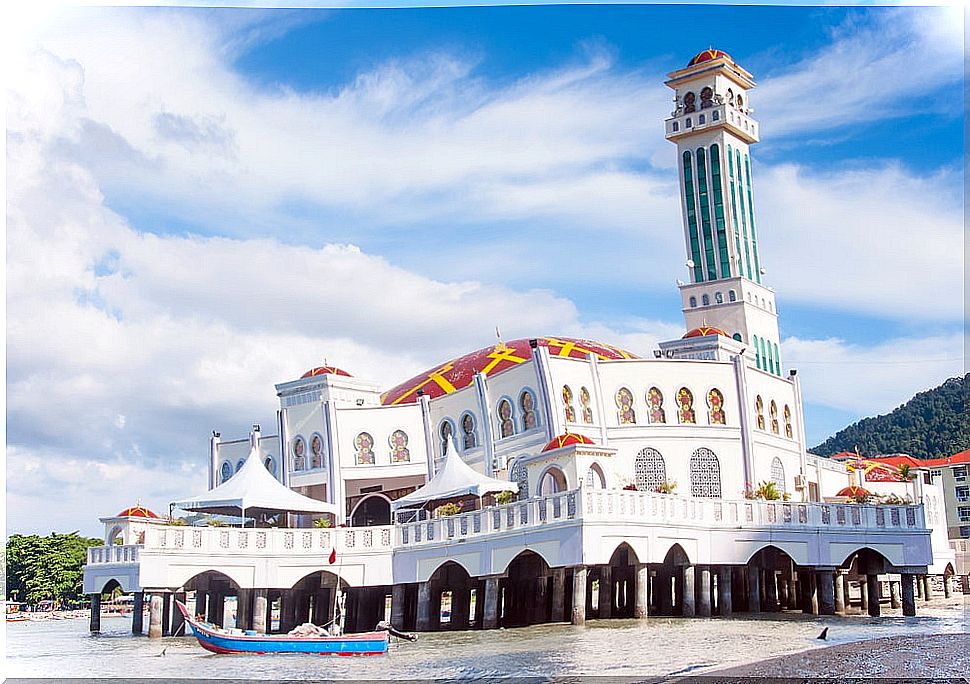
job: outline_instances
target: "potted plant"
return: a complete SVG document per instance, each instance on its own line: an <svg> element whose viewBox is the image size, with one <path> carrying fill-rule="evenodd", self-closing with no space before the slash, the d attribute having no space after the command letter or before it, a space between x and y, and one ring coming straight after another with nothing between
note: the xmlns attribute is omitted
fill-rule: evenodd
<svg viewBox="0 0 970 684"><path fill-rule="evenodd" d="M674 494L676 490L677 486L677 482L670 480L665 480L656 487L655 492L663 494Z"/></svg>
<svg viewBox="0 0 970 684"><path fill-rule="evenodd" d="M498 492L493 495L494 503L499 506L510 504L514 500L515 494L511 491L505 491Z"/></svg>
<svg viewBox="0 0 970 684"><path fill-rule="evenodd" d="M438 517L443 517L456 515L460 513L462 508L461 503L447 503L437 507L436 512Z"/></svg>

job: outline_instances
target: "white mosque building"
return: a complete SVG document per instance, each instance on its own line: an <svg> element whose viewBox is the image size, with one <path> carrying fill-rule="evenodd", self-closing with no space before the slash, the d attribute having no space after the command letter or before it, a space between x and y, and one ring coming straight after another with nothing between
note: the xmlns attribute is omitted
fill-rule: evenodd
<svg viewBox="0 0 970 684"><path fill-rule="evenodd" d="M84 589L93 596L114 582L140 597L151 593L156 633L177 628L169 597L194 593L197 612L222 625L225 597L236 596L236 625L268 630L267 613L278 607L281 631L308 618L319 623L332 618L335 592L348 595L347 627L370 628L385 612L398 626L414 629L465 628L657 614L714 615L787 609L829 613L851 609L850 599L875 615L885 578L906 614L915 614L914 578L935 571L934 546L923 505L863 506L832 497L849 482L844 465L808 455L797 371L784 371L779 351L778 310L759 255L749 146L760 140L751 106L752 76L724 52L706 49L668 77L676 106L664 123L666 138L676 145L689 283L679 285L687 333L641 357L605 342L554 336L500 342L439 364L389 390L328 364L275 386L280 402L275 433L230 440L212 433L208 485L214 494L231 483L253 454L283 485L317 503L289 516L290 528L181 528L158 519L104 518L109 537L138 524L141 536L90 552ZM518 490L515 499L453 495L464 507L457 515L416 515L395 503L433 489L435 477L451 457L481 476ZM782 495L776 502L753 499L750 494L767 481ZM933 490L912 485L914 498Z"/></svg>

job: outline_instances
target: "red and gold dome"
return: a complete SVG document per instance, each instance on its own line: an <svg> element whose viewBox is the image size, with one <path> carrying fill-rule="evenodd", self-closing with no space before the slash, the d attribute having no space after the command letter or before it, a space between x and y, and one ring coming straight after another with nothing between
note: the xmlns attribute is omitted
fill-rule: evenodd
<svg viewBox="0 0 970 684"><path fill-rule="evenodd" d="M381 400L384 405L392 405L417 402L419 389L431 399L448 394L472 384L475 373L481 372L487 376L495 375L531 359L529 339L518 339L509 342L487 347L465 355L424 372L384 393ZM536 339L538 345L548 348L551 356L585 359L590 352L601 360L635 359L640 358L630 352L599 342L573 338L540 337Z"/></svg>
<svg viewBox="0 0 970 684"><path fill-rule="evenodd" d="M869 491L862 487L855 485L850 485L838 491L836 496L841 497L855 498L862 497L868 497L872 495Z"/></svg>
<svg viewBox="0 0 970 684"><path fill-rule="evenodd" d="M159 518L159 516L150 510L144 507L139 504L125 509L119 513L116 517L156 518L155 519Z"/></svg>
<svg viewBox="0 0 970 684"><path fill-rule="evenodd" d="M689 67L706 62L722 58L727 60L733 62L733 58L727 53L723 51L714 49L708 49L700 52L691 59L687 66Z"/></svg>
<svg viewBox="0 0 970 684"><path fill-rule="evenodd" d="M554 438L543 447L542 452L550 451L572 445L579 444L594 444L593 440L583 435L574 433L564 433Z"/></svg>
<svg viewBox="0 0 970 684"><path fill-rule="evenodd" d="M301 378L307 378L322 375L334 375L348 377L353 377L348 372L336 367L324 365L319 367L314 368L304 373Z"/></svg>
<svg viewBox="0 0 970 684"><path fill-rule="evenodd" d="M718 328L711 326L701 326L690 330L681 338L684 339L699 337L703 337L711 335L720 335L726 337L730 336L724 331Z"/></svg>

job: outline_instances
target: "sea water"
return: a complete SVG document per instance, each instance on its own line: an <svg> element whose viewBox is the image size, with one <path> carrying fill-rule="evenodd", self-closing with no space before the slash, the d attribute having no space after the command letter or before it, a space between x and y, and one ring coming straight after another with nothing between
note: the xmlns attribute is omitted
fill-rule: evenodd
<svg viewBox="0 0 970 684"><path fill-rule="evenodd" d="M896 635L970 632L967 604L923 609L918 617L814 616L790 613L720 619L654 617L646 620L589 621L586 626L544 625L511 629L421 634L415 643L393 640L388 655L354 658L301 655L269 656L214 655L203 650L192 636L151 640L130 635L130 618L102 617L102 634L90 636L86 619L6 624L6 673L7 677L23 677L277 679L454 679L487 680L508 677L529 677L540 681L555 677L595 675L627 678L695 674L822 646ZM824 627L829 627L827 642L816 638Z"/></svg>

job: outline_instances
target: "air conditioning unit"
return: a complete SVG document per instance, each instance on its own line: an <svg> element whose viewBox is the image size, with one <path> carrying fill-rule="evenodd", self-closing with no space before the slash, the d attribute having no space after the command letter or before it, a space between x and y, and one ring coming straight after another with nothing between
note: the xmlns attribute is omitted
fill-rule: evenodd
<svg viewBox="0 0 970 684"><path fill-rule="evenodd" d="M806 478L803 474L799 474L795 476L795 490L802 490L806 488L807 484Z"/></svg>

